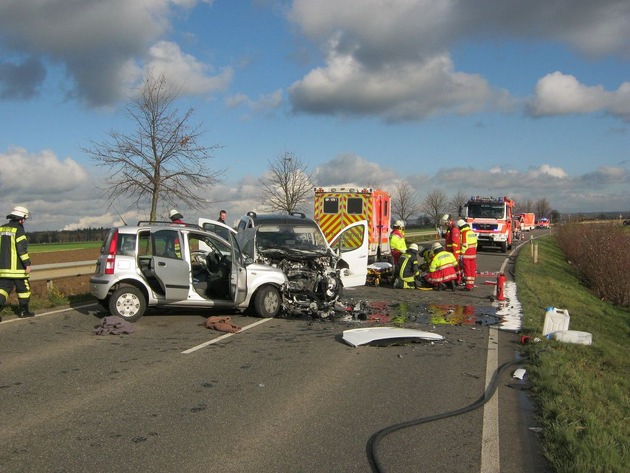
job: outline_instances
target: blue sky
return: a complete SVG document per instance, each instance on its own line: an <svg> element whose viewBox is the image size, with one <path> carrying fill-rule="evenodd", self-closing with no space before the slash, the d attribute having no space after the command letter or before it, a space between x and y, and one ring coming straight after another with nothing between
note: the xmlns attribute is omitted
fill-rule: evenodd
<svg viewBox="0 0 630 473"><path fill-rule="evenodd" d="M195 108L193 123L203 123L205 145L219 145L209 167L227 170L220 184L207 193L210 203L205 211L179 208L189 222L200 216L215 217L221 207L227 209L231 221L251 209L262 210L257 184L272 160L289 151L307 163L317 186L345 184L374 185L391 191L404 179L423 197L435 188L454 193L508 195L519 201L544 197L561 213L612 211L630 213L630 3L625 0L589 2L554 0L513 1L415 0L143 0L3 0L0 7L0 209L25 204L33 214L28 230L110 226L121 221L97 190L103 175L81 148L107 139L108 131L134 132L123 109L148 68L163 74L182 90L178 109ZM129 221L147 217L149 206L138 208L120 199L114 206Z"/></svg>

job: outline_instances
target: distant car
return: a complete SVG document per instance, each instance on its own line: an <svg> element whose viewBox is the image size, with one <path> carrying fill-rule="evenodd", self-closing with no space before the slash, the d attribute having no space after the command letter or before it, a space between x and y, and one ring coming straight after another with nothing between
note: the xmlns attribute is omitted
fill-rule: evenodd
<svg viewBox="0 0 630 473"><path fill-rule="evenodd" d="M252 255L255 262L268 264L281 269L287 276L289 283L283 292L284 309L288 313L306 313L312 315L324 316L332 310L342 294L342 288L365 285L367 276L368 248L368 230L366 221L361 221L348 226L334 238L329 246L319 225L302 213L294 213L290 215L268 214L258 214L254 212L249 212L240 219L237 230L237 241L245 253Z"/></svg>
<svg viewBox="0 0 630 473"><path fill-rule="evenodd" d="M281 288L288 283L287 277L280 269L254 262L251 258L243 254L236 240L234 231L228 231L225 239L214 232L204 230L197 225L175 224L168 222L138 222L137 226L124 226L112 228L104 241L94 274L90 279L90 292L112 314L131 322L137 321L144 313L147 307L216 308L251 309L261 317L274 317L282 309Z"/></svg>
<svg viewBox="0 0 630 473"><path fill-rule="evenodd" d="M623 225L630 225L630 220L625 220L624 222L623 220Z"/></svg>

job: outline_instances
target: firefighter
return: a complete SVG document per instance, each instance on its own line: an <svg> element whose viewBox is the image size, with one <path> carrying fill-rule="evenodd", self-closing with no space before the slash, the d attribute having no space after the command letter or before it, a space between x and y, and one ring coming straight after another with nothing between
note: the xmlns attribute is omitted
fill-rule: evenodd
<svg viewBox="0 0 630 473"><path fill-rule="evenodd" d="M477 268L476 260L477 244L477 237L465 220L459 218L457 225L461 233L461 246L460 253L461 267L463 274L463 279L465 286L465 290L472 291L474 286Z"/></svg>
<svg viewBox="0 0 630 473"><path fill-rule="evenodd" d="M393 225L393 230L390 237L390 245L392 257L394 266L396 266L401 256L407 249L404 235L404 231L405 223L401 220L396 220Z"/></svg>
<svg viewBox="0 0 630 473"><path fill-rule="evenodd" d="M0 309L9 298L9 294L15 286L19 304L18 318L35 317L35 313L30 311L29 306L31 291L28 279L30 274L31 261L28 252L28 243L23 224L29 216L29 212L27 208L17 205L6 218L10 221L0 227Z"/></svg>
<svg viewBox="0 0 630 473"><path fill-rule="evenodd" d="M420 270L424 272L428 270L430 263L433 257L433 254L430 248L424 246L420 249L418 253L419 257L422 262L420 262Z"/></svg>
<svg viewBox="0 0 630 473"><path fill-rule="evenodd" d="M449 285L452 291L454 291L459 278L458 273L458 262L455 256L444 248L439 242L434 242L431 248L434 255L429 266L428 271L423 278L423 284L426 287L431 287L435 290L445 290Z"/></svg>
<svg viewBox="0 0 630 473"><path fill-rule="evenodd" d="M444 235L445 241L445 246L446 250L450 252L458 259L460 252L461 239L460 232L458 228L454 219L449 215L445 214L440 221L442 225L446 227L446 230Z"/></svg>
<svg viewBox="0 0 630 473"><path fill-rule="evenodd" d="M169 216L172 222L178 224L182 224L184 223L182 219L184 218L182 214L177 210L176 209L172 209L169 214Z"/></svg>
<svg viewBox="0 0 630 473"><path fill-rule="evenodd" d="M401 256L395 268L395 275L394 288L411 289L416 289L416 280L420 273L417 255L418 255L418 245L413 242Z"/></svg>

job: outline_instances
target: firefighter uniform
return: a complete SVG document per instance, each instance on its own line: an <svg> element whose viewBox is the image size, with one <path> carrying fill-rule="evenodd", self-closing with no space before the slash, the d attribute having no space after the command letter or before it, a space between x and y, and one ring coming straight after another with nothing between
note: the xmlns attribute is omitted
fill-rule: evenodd
<svg viewBox="0 0 630 473"><path fill-rule="evenodd" d="M30 286L28 281L31 263L28 251L28 244L23 224L29 214L27 209L17 205L8 216L9 222L0 227L0 308L9 299L9 295L15 286L20 308L19 317L30 317L34 315L29 309L29 305L31 293Z"/></svg>
<svg viewBox="0 0 630 473"><path fill-rule="evenodd" d="M461 218L457 223L461 233L461 248L460 252L461 258L461 263L463 274L463 278L465 285L465 289L470 291L473 290L476 276L477 266L476 262L477 242L477 237L468 224Z"/></svg>
<svg viewBox="0 0 630 473"><path fill-rule="evenodd" d="M460 252L461 246L461 236L460 231L453 221L449 219L447 223L447 229L445 233L445 248L456 257L458 257Z"/></svg>
<svg viewBox="0 0 630 473"><path fill-rule="evenodd" d="M411 289L415 289L416 285L416 279L420 274L418 258L417 260L418 246L414 243L412 243L404 254L401 256L395 269L395 275L396 279L394 283L394 288Z"/></svg>
<svg viewBox="0 0 630 473"><path fill-rule="evenodd" d="M455 256L451 253L447 251L438 243L434 243L432 249L434 256L429 266L428 273L424 276L424 280L430 285L437 289L443 289L448 282L454 291L455 285L459 278L458 273L458 262Z"/></svg>
<svg viewBox="0 0 630 473"><path fill-rule="evenodd" d="M391 252L393 260L393 264L396 265L398 261L401 256L407 249L406 243L404 235L404 222L399 220L394 223L393 226L394 229L390 237L390 244Z"/></svg>

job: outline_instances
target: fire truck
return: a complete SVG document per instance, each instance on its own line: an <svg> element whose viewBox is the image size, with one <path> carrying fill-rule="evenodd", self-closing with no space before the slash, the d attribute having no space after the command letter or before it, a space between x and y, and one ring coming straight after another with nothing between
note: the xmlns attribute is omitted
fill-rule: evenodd
<svg viewBox="0 0 630 473"><path fill-rule="evenodd" d="M368 221L368 236L369 244L368 259L370 263L389 259L391 252L389 241L391 230L391 212L390 205L391 197L389 193L385 191L368 187L315 187L314 192L314 220L318 223L330 244L333 237L347 226L358 221L364 220Z"/></svg>
<svg viewBox="0 0 630 473"><path fill-rule="evenodd" d="M503 253L512 248L512 242L513 234L512 230L514 201L505 196L499 197L488 197L472 196L464 206L463 211L465 219L473 231L477 234L478 242L478 249L487 246L499 247Z"/></svg>

